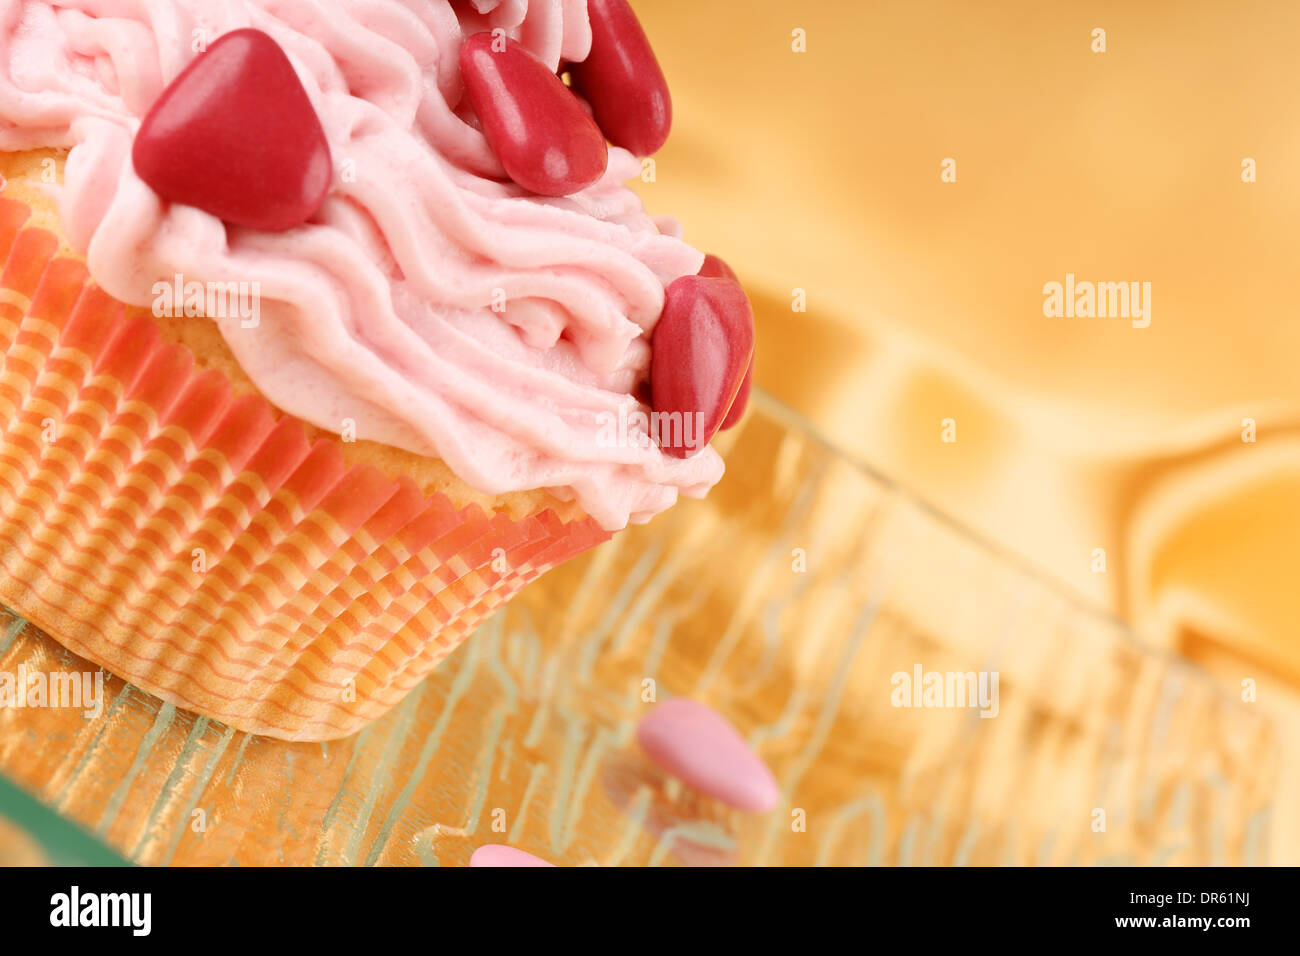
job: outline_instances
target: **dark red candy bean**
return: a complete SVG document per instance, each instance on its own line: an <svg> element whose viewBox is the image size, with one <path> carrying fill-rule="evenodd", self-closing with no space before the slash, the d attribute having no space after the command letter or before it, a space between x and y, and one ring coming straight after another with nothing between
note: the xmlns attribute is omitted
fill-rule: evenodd
<svg viewBox="0 0 1300 956"><path fill-rule="evenodd" d="M737 424L741 419L747 407L751 391L754 368L754 360L752 356L749 365L730 408L719 429L726 430Z"/></svg>
<svg viewBox="0 0 1300 956"><path fill-rule="evenodd" d="M738 276L728 264L718 256L707 253L698 274L702 276L727 278L740 284Z"/></svg>
<svg viewBox="0 0 1300 956"><path fill-rule="evenodd" d="M586 59L569 67L572 86L591 104L596 120L610 142L640 156L649 156L662 147L669 134L672 116L671 98L665 78L647 38L627 0L588 0L588 10L592 31L592 49Z"/></svg>
<svg viewBox="0 0 1300 956"><path fill-rule="evenodd" d="M232 224L267 230L284 230L308 220L320 206L332 179L330 151L318 117L288 58L270 35L252 28L226 33L186 67L163 92L143 120L133 145L132 160L137 174L163 199L200 208Z"/></svg>
<svg viewBox="0 0 1300 956"><path fill-rule="evenodd" d="M753 354L753 314L746 295L738 284L724 277L682 276L667 286L664 310L652 334L651 377L652 410L659 416L656 427L663 452L684 459L703 449L719 429L734 401ZM680 428L673 416L680 416Z"/></svg>
<svg viewBox="0 0 1300 956"><path fill-rule="evenodd" d="M522 45L506 36L483 32L469 37L460 48L459 63L469 101L479 119L484 134L509 177L524 188L543 196L564 196L578 191L598 180L606 170L608 153L604 135L579 101L557 75Z"/></svg>
<svg viewBox="0 0 1300 956"><path fill-rule="evenodd" d="M752 357L735 398L721 425L720 430L729 429L738 423L746 410L751 391L754 368L754 360ZM726 278L739 284L739 278L731 267L718 256L708 253L698 274L702 276Z"/></svg>

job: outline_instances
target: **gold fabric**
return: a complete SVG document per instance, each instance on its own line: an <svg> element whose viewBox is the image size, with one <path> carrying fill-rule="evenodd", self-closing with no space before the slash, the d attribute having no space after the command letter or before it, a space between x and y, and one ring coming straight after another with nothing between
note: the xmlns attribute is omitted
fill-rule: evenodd
<svg viewBox="0 0 1300 956"><path fill-rule="evenodd" d="M755 296L759 327L758 383L794 405L835 439L981 533L1031 561L1089 602L1120 614L1149 642L1185 655L1212 670L1234 696L1253 679L1261 708L1300 722L1300 586L1300 326L1292 316L1300 218L1300 134L1294 53L1300 10L1294 3L1151 2L1141 3L800 2L760 0L745 4L658 0L638 6L674 90L675 132L644 192L655 211L682 213L690 239L731 261ZM1151 283L1150 323L1141 329L1125 318L1044 317L1044 285L1069 274L1081 281ZM794 289L806 292L807 313L792 311ZM955 422L956 443L940 440L945 418ZM1291 751L1288 793L1300 795ZM955 182L942 178L947 159L955 160ZM1300 831L1285 841L1300 860Z"/></svg>

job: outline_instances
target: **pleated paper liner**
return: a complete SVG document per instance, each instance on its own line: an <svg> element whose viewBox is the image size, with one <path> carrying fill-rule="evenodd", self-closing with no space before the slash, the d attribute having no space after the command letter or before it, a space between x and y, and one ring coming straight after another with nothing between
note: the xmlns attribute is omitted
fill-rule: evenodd
<svg viewBox="0 0 1300 956"><path fill-rule="evenodd" d="M165 343L150 319L129 318L125 308L91 283L81 261L57 255L58 239L46 230L27 226L31 209L21 202L0 198L0 342L4 356L0 387L0 598L78 654L168 701L247 731L298 741L349 735L393 706L494 610L531 579L609 536L589 519L565 523L550 510L518 520L422 493L409 478L391 479L371 465L346 463L335 439L309 442L302 424L255 396L236 396L222 373L197 369L187 348Z"/></svg>

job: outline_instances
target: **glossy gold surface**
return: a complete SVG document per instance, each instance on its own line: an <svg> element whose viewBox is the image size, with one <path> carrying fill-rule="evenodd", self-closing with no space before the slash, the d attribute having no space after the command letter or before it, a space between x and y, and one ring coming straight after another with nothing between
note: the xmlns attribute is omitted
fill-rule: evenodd
<svg viewBox="0 0 1300 956"><path fill-rule="evenodd" d="M475 846L502 841L566 864L1251 863L1274 858L1278 738L1270 722L1173 658L1143 649L1115 623L1082 607L1028 570L980 545L901 490L831 451L776 404L760 396L760 406L727 441L732 477L704 502L690 502L543 577L493 618L394 711L352 739L321 745L258 739L178 711L110 677L104 714L90 721L70 709L0 709L0 769L134 860L152 864L464 864ZM737 814L660 777L635 746L632 729L654 700L681 693L707 701L728 716L774 769L785 793L781 807L761 817ZM926 671L998 672L997 714L983 719L976 708L895 707L893 676L919 665ZM0 638L0 671L82 669L87 666L17 619Z"/></svg>

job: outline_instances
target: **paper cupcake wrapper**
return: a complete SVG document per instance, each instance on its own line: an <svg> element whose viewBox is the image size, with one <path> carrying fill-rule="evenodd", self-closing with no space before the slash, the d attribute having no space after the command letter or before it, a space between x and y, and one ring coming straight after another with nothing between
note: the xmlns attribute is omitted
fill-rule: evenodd
<svg viewBox="0 0 1300 956"><path fill-rule="evenodd" d="M331 739L352 733L393 706L495 609L540 573L609 537L591 519L564 523L550 510L517 520L421 493L409 478L391 479L370 464L347 465L335 438L309 443L301 421L278 413L260 396L237 396L221 372L197 369L187 348L165 343L149 318L137 318L91 283L81 261L56 255L59 241L47 230L27 226L31 209L21 202L0 198L0 347L4 357L0 388L0 597L73 651L157 696L245 731L296 740Z"/></svg>

